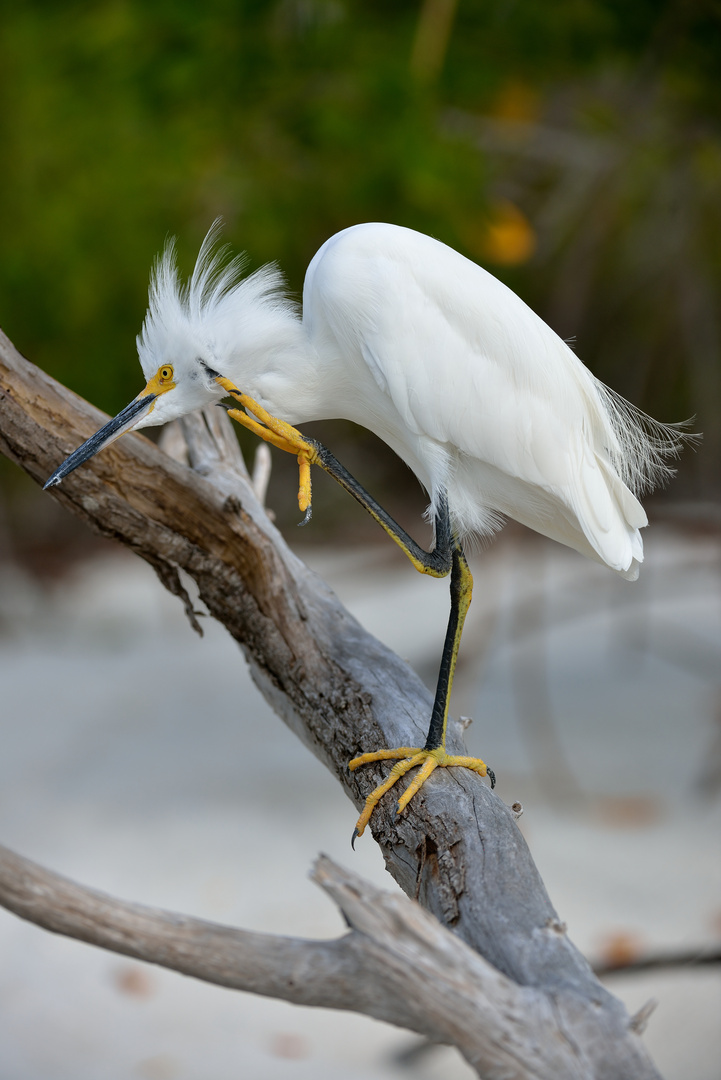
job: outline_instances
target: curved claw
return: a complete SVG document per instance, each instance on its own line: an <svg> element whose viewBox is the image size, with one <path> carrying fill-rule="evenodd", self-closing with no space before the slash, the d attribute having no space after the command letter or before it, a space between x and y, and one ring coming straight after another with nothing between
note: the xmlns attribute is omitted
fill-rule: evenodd
<svg viewBox="0 0 721 1080"><path fill-rule="evenodd" d="M356 839L360 836L360 834L357 828L354 828L351 840L351 846L354 851L355 849L355 843Z"/></svg>
<svg viewBox="0 0 721 1080"><path fill-rule="evenodd" d="M312 517L312 507L309 505L307 509L306 509L304 517L302 521L298 522L298 527L303 527L307 525L310 521Z"/></svg>

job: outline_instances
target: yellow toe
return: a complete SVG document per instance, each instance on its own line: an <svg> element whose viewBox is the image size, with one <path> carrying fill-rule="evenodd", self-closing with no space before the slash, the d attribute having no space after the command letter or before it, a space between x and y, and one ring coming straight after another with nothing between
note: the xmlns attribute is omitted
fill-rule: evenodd
<svg viewBox="0 0 721 1080"><path fill-rule="evenodd" d="M400 798L398 804L398 813L402 812L437 767L460 767L469 769L482 776L491 775L492 781L496 779L483 760L466 756L450 755L441 747L431 750L408 747L401 747L362 754L349 762L348 768L351 772L363 765L383 760L401 759L392 768L387 778L368 795L362 812L356 824L352 842L363 833L370 820L373 811L382 797L400 779L413 768L420 765L419 771Z"/></svg>

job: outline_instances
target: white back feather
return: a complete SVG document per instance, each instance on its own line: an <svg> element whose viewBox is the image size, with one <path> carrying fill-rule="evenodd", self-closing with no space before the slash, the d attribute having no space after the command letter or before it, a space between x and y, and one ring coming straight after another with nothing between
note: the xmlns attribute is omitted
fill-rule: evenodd
<svg viewBox="0 0 721 1080"><path fill-rule="evenodd" d="M607 447L612 464L622 480L635 495L641 495L663 485L675 475L675 470L668 459L677 458L686 443L695 441L699 438L682 430L690 423L665 424L655 420L598 380L595 381L606 424L606 431L610 428L616 440Z"/></svg>
<svg viewBox="0 0 721 1080"><path fill-rule="evenodd" d="M685 437L678 426L654 422L599 382L560 338L513 293L484 270L433 239L393 225L371 224L350 228L327 242L310 265L305 291L315 305L314 318L337 343L339 359L358 354L373 377L366 399L358 392L345 415L360 423L383 398L390 408L380 433L418 473L435 502L437 484L447 487L452 516L460 534L487 534L499 524L500 516L509 516L632 577L643 553L638 529L647 522L636 495L673 475L667 459L678 454ZM429 449L445 451L451 469L439 470Z"/></svg>

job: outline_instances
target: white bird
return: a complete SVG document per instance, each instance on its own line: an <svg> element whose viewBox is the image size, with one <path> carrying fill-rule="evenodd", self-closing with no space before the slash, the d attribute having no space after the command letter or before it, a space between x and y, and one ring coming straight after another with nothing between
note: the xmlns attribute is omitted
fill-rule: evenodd
<svg viewBox="0 0 721 1080"><path fill-rule="evenodd" d="M46 482L49 488L125 431L165 423L231 394L244 408L229 415L301 460L300 507L310 513L310 464L320 464L367 508L422 573L451 577L451 612L426 746L394 748L353 758L349 768L384 759L399 759L386 781L370 794L353 836L360 835L381 795L416 764L422 767L399 801L399 813L437 766L459 765L493 776L481 760L447 755L445 748L448 704L463 621L470 601L472 580L461 546L466 537L491 535L507 516L635 580L644 555L640 531L648 522L637 496L673 473L665 461L681 449L679 427L657 424L599 382L566 344L521 299L489 273L439 241L406 228L378 223L353 226L328 239L311 261L305 277L302 317L285 295L283 278L271 265L243 279L241 258L225 264L216 222L205 239L188 286L180 283L172 241L157 263L151 280L149 309L136 345L147 386L132 403L68 458ZM375 432L410 466L431 498L428 513L435 526L435 546L429 554L419 547L321 445L300 435L294 425L325 418L349 419Z"/></svg>

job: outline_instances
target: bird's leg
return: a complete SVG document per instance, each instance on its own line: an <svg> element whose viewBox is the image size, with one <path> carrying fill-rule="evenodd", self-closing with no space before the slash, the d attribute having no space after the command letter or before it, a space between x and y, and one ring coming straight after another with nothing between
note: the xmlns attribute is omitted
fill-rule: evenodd
<svg viewBox="0 0 721 1080"><path fill-rule="evenodd" d="M363 765L382 760L397 760L388 777L368 797L353 834L353 841L362 834L378 801L404 775L417 766L421 768L399 800L398 813L402 811L437 767L465 767L491 779L491 786L495 784L495 775L480 758L447 754L445 747L449 701L463 626L472 596L472 576L460 543L453 535L445 496L440 497L435 520L435 546L428 553L395 521L322 444L307 438L290 425L274 417L251 398L241 392L228 380L218 376L216 382L254 415L235 409L228 410L230 416L267 441L288 452L297 454L301 475L299 502L302 511L310 508L310 464L319 465L353 496L371 515L402 550L419 572L436 577L451 575L451 608L430 724L424 748L402 747L366 753L352 759L347 766L351 772Z"/></svg>
<svg viewBox="0 0 721 1080"><path fill-rule="evenodd" d="M489 775L493 787L495 783L495 775L481 759L458 755L449 755L445 748L449 701L464 621L471 601L472 589L472 576L460 543L454 539L451 558L451 610L444 645L431 719L425 745L422 749L406 747L368 753L355 758L347 766L352 771L362 765L381 760L402 758L393 768L385 781L374 789L368 797L353 834L353 841L362 834L380 798L406 773L419 764L420 769L398 801L398 814L402 811L437 767L462 767L470 769L482 776Z"/></svg>
<svg viewBox="0 0 721 1080"><path fill-rule="evenodd" d="M435 519L435 547L428 553L407 533L339 462L325 446L314 440L315 456L313 463L321 467L358 501L401 549L419 573L441 578L447 576L452 568L452 533L446 499L441 495Z"/></svg>
<svg viewBox="0 0 721 1080"><path fill-rule="evenodd" d="M434 750L445 746L447 724L450 695L464 623L472 598L473 578L460 543L456 540L453 548L450 587L451 605L448 623L441 660L433 709L425 746L425 750Z"/></svg>
<svg viewBox="0 0 721 1080"><path fill-rule="evenodd" d="M493 787L496 777L481 759L447 754L445 746L449 701L463 626L472 596L472 576L459 541L453 536L446 497L440 495L435 520L435 547L428 553L410 537L323 445L315 442L315 463L322 467L364 507L401 549L419 572L436 577L451 575L451 607L430 723L425 746L392 748L360 755L349 762L348 770L353 771L363 765L382 760L398 760L386 780L369 794L353 835L353 840L362 834L378 801L400 778L419 764L420 770L398 802L398 812L403 810L425 781L437 767L459 766L471 769L482 776L489 775Z"/></svg>
<svg viewBox="0 0 721 1080"><path fill-rule="evenodd" d="M233 419L276 447L297 456L299 468L299 482L298 501L300 510L305 513L304 525L310 518L311 508L311 480L310 467L316 460L316 444L311 440L306 439L297 429L269 413L252 398L238 390L230 380L219 375L214 379L223 389L243 406L243 410L237 409L228 409L228 415ZM245 409L249 410L253 415L249 416Z"/></svg>

